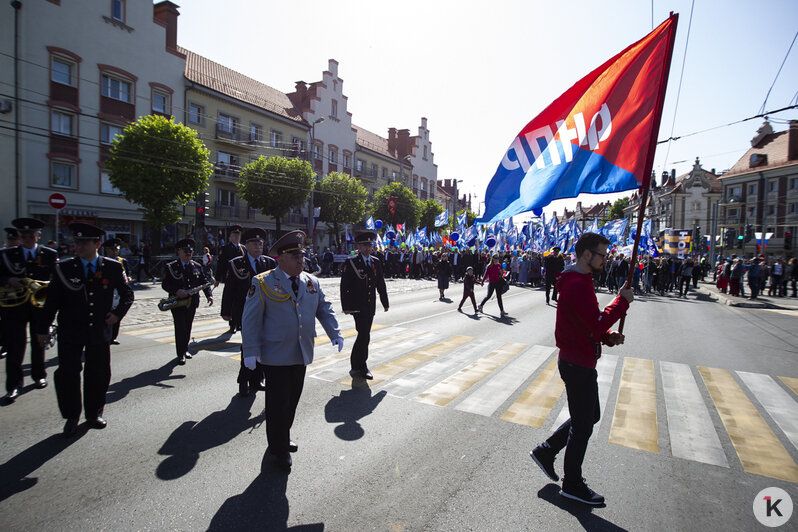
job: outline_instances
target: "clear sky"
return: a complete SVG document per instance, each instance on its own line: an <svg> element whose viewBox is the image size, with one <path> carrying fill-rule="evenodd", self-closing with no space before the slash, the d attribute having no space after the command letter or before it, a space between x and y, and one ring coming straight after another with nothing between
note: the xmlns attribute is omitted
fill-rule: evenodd
<svg viewBox="0 0 798 532"><path fill-rule="evenodd" d="M354 123L386 137L388 127L407 128L415 135L422 116L427 117L439 179L461 178L460 190L473 193L479 202L508 145L523 126L576 81L652 29L661 22L674 10L680 17L659 138L681 136L757 115L798 28L798 0L697 0L690 24L691 0L513 1L404 0L400 2L342 0L293 3L252 0L185 0L180 5L178 44L287 93L293 91L295 81L319 81L331 57L337 60ZM654 167L658 174L675 167L678 175L688 172L697 156L705 169L727 170L744 154L763 119L758 119L687 137L658 148ZM798 46L796 42L769 97L766 111L798 103ZM773 129L784 130L788 119L798 119L798 109L771 115ZM555 201L546 211L574 208L577 199ZM628 194L580 197L587 205ZM677 109L676 101L683 64L683 80Z"/></svg>

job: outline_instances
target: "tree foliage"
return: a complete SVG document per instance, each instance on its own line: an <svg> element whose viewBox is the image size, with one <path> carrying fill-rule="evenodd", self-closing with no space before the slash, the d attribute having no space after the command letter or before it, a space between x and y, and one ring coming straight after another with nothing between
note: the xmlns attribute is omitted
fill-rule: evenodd
<svg viewBox="0 0 798 532"><path fill-rule="evenodd" d="M193 129L161 116L151 115L142 117L125 127L122 136L115 137L110 157L105 163L105 167L110 170L110 181L128 201L140 205L144 213L144 219L150 227L158 230L181 219L181 207L206 190L213 168L208 160L210 153ZM158 249L160 239L155 239L153 245Z"/></svg>
<svg viewBox="0 0 798 532"><path fill-rule="evenodd" d="M422 228L426 226L428 233L439 231L446 228L436 228L434 223L436 217L445 209L433 199L428 199L420 203L420 212L418 226Z"/></svg>
<svg viewBox="0 0 798 532"><path fill-rule="evenodd" d="M366 211L366 201L368 197L368 192L359 179L343 173L331 172L320 181L315 183L314 206L320 208L319 220L329 224L337 242L341 224L354 224L361 221Z"/></svg>
<svg viewBox="0 0 798 532"><path fill-rule="evenodd" d="M411 190L404 185L398 182L392 182L382 187L374 193L373 199L370 210L372 216L376 219L381 219L387 224L393 225L395 227L397 223L407 223L408 228L418 227L418 223L420 211L420 203ZM391 214L386 200L391 197L397 197L397 202L395 216Z"/></svg>
<svg viewBox="0 0 798 532"><path fill-rule="evenodd" d="M613 203L605 220L611 220L620 219L624 218L624 214L623 209L629 205L630 201L630 197L625 197L617 200Z"/></svg>
<svg viewBox="0 0 798 532"><path fill-rule="evenodd" d="M287 214L291 208L301 206L309 197L315 174L309 162L297 159L288 159L284 157L276 157L266 158L262 156L249 163L241 170L237 184L239 194L251 207L259 209L263 214L275 217L277 231L280 232L280 220Z"/></svg>

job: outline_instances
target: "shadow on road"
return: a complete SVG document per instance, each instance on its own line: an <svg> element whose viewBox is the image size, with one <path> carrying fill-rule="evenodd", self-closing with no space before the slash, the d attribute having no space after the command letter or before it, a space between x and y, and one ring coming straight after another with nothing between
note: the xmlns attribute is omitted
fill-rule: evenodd
<svg viewBox="0 0 798 532"><path fill-rule="evenodd" d="M193 469L199 459L200 453L229 442L246 429L254 429L266 419L263 411L255 417L251 417L251 410L257 394L251 394L244 399L237 395L232 398L230 404L223 410L213 412L200 422L186 421L174 430L158 452L167 456L156 469L156 476L163 480L173 480L183 476Z"/></svg>
<svg viewBox="0 0 798 532"><path fill-rule="evenodd" d="M626 529L620 527L610 522L603 518L592 513L593 508L602 508L607 505L590 506L564 497L560 494L560 486L553 483L549 483L538 491L538 498L542 499L574 516L580 523L585 530L597 531L620 532L626 532Z"/></svg>
<svg viewBox="0 0 798 532"><path fill-rule="evenodd" d="M274 531L323 532L325 528L324 523L317 523L288 527L289 505L286 493L288 474L271 466L268 453L265 453L261 465L261 471L244 492L226 500L214 516L208 528L209 531L252 530Z"/></svg>
<svg viewBox="0 0 798 532"><path fill-rule="evenodd" d="M337 437L346 441L354 441L364 436L364 431L358 420L372 414L387 393L384 389L373 396L367 380L355 376L352 383L352 388L348 390L342 390L339 396L332 397L325 406L325 418L328 423L343 423L335 427L334 432Z"/></svg>
<svg viewBox="0 0 798 532"><path fill-rule="evenodd" d="M146 371L134 376L123 379L110 385L108 391L106 398L106 404L116 402L127 396L132 390L152 386L156 386L164 388L172 388L171 384L166 384L165 381L180 379L185 378L185 375L172 375L171 373L177 365L177 358L171 358L169 362L158 368Z"/></svg>
<svg viewBox="0 0 798 532"><path fill-rule="evenodd" d="M83 437L89 429L85 423L79 426L77 434L71 438L65 438L61 433L55 434L37 443L23 451L0 466L0 502L17 493L22 492L37 484L38 480L36 477L31 478L28 476L40 467Z"/></svg>

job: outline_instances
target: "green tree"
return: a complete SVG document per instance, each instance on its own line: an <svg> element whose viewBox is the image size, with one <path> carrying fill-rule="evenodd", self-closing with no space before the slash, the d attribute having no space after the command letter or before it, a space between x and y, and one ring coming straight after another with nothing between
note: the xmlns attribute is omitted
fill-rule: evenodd
<svg viewBox="0 0 798 532"><path fill-rule="evenodd" d="M443 207L433 199L428 199L420 203L420 211L418 227L426 227L428 234L434 232L439 232L449 227L447 226L436 228L434 224L435 218L444 211Z"/></svg>
<svg viewBox="0 0 798 532"><path fill-rule="evenodd" d="M150 115L141 117L126 127L122 135L115 138L110 157L105 163L105 167L110 170L110 183L118 189L127 200L141 206L146 223L159 234L161 229L167 225L177 223L181 218L181 207L206 190L213 168L208 160L210 153L193 129L161 116ZM154 238L152 245L157 254L160 250L160 238Z"/></svg>
<svg viewBox="0 0 798 532"><path fill-rule="evenodd" d="M621 198L615 201L612 205L605 220L606 221L625 218L624 217L623 209L629 205L630 201L630 197L624 197L626 198Z"/></svg>
<svg viewBox="0 0 798 532"><path fill-rule="evenodd" d="M281 220L289 211L293 207L301 206L309 197L315 174L309 162L297 159L287 159L283 157L276 157L266 158L262 156L249 163L241 170L237 184L239 194L251 207L260 209L263 214L274 217L278 234L281 228Z"/></svg>
<svg viewBox="0 0 798 532"><path fill-rule="evenodd" d="M314 206L320 208L319 220L327 223L331 228L331 234L335 235L336 243L340 244L339 239L341 224L354 224L361 221L366 211L366 201L368 197L368 192L358 179L347 174L331 172L320 181L315 183Z"/></svg>
<svg viewBox="0 0 798 532"><path fill-rule="evenodd" d="M389 224L395 227L397 223L407 223L407 228L413 228L418 227L418 223L420 211L420 203L411 190L399 182L392 182L382 187L374 193L372 204L370 206L370 211L374 218L383 220L387 224ZM387 201L391 197L397 197L397 202L394 216L391 215Z"/></svg>

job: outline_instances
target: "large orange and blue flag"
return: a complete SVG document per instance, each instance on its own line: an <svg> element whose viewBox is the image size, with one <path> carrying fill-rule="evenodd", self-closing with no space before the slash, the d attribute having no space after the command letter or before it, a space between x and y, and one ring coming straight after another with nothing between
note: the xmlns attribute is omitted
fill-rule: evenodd
<svg viewBox="0 0 798 532"><path fill-rule="evenodd" d="M582 193L612 193L646 186L650 177L678 16L674 14L644 38L628 47L580 80L525 126L513 140L486 190L485 211L479 222L489 223L521 213L542 208L556 199L575 197Z"/></svg>

